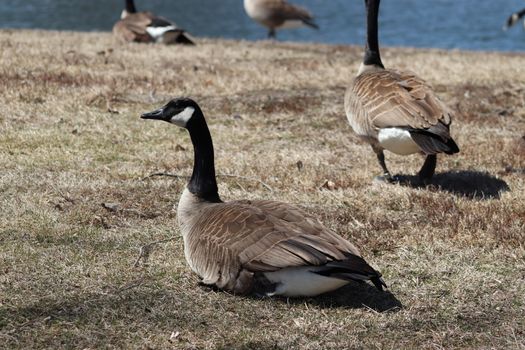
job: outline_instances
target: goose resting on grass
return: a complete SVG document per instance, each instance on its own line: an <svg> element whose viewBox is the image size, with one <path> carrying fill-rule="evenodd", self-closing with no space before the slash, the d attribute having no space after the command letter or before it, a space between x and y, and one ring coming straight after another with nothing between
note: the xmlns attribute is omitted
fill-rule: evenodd
<svg viewBox="0 0 525 350"><path fill-rule="evenodd" d="M194 149L194 164L192 176L180 199L178 207L178 220L184 243L185 257L192 270L200 276L204 284L240 295L251 294L262 296L282 295L291 297L314 296L337 289L351 281L370 281L380 290L385 286L380 273L373 269L361 256L360 252L353 244L322 225L315 219L299 208L280 202L268 200L242 200L223 202L219 197L215 173L212 139L203 114L196 102L185 97L173 100L158 110L143 114L140 118L166 121L188 130Z"/></svg>
<svg viewBox="0 0 525 350"><path fill-rule="evenodd" d="M413 73L389 69L385 69L380 57L378 38L378 22L379 0L365 0L367 11L367 42L363 61L357 75L345 94L345 109L348 120L355 133L372 145L384 174L380 179L395 182L386 165L383 150L387 150L400 155L422 153L426 155L426 159L418 175L423 182L427 182L434 175L438 153L453 154L459 152L459 148L450 135L449 128L454 114L436 95L430 85Z"/></svg>
<svg viewBox="0 0 525 350"><path fill-rule="evenodd" d="M166 44L180 44L195 45L194 41L186 31L177 27L176 24L162 17L156 16L150 12L137 12L135 5L133 0L126 0L126 6L122 13L121 18L113 27L113 35L121 41L128 42L133 42L150 43L154 42Z"/></svg>

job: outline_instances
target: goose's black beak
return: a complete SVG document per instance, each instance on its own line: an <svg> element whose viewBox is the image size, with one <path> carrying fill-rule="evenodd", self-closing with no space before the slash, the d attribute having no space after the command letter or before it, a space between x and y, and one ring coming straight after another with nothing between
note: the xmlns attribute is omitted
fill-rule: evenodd
<svg viewBox="0 0 525 350"><path fill-rule="evenodd" d="M142 114L141 117L143 119L153 119L167 121L169 117L169 116L166 115L165 110L164 108L161 108L154 111Z"/></svg>

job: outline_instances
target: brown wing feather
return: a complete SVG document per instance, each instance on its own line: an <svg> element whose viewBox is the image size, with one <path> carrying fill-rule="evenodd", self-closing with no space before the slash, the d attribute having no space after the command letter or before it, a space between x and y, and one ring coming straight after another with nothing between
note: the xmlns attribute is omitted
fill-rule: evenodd
<svg viewBox="0 0 525 350"><path fill-rule="evenodd" d="M301 209L283 203L272 201L235 201L207 206L193 225L186 246L186 255L192 267L203 279L206 284L215 284L220 288L240 292L235 285L239 275L244 271L250 274L277 270L288 267L310 265L318 266L334 260L345 259L348 254L361 256L359 250L349 242L328 229Z"/></svg>
<svg viewBox="0 0 525 350"><path fill-rule="evenodd" d="M144 29L152 23L156 17L153 13L143 11L145 12L139 12L131 14L128 14L123 20L135 23L135 24L140 26L144 28Z"/></svg>
<svg viewBox="0 0 525 350"><path fill-rule="evenodd" d="M152 42L153 38L148 34L146 30L147 26L151 23L151 20L147 14L148 13L134 13L136 14L131 14L116 23L113 28L113 33L115 37L122 41L131 42Z"/></svg>
<svg viewBox="0 0 525 350"><path fill-rule="evenodd" d="M360 134L376 135L377 129L393 127L403 127L415 129L427 129L440 123L448 127L452 118L452 112L435 94L429 84L412 73L392 70L375 70L377 71L366 72L356 77L353 84L348 90L346 100L346 112L361 121L355 120L365 127Z"/></svg>
<svg viewBox="0 0 525 350"><path fill-rule="evenodd" d="M271 22L277 23L280 25L288 20L298 20L302 21L306 24L317 28L317 25L313 22L314 18L308 10L299 6L291 4L283 0L266 0L265 3L265 9L268 13Z"/></svg>

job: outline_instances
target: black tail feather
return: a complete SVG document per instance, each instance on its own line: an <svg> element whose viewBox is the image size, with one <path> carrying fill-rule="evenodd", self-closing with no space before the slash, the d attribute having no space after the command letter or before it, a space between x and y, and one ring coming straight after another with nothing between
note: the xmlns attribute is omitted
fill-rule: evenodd
<svg viewBox="0 0 525 350"><path fill-rule="evenodd" d="M324 270L316 271L316 273L324 276L360 282L370 280L378 290L382 291L384 287L388 287L382 279L380 273L374 269L361 257L351 254L347 254L345 260L332 261L323 266Z"/></svg>
<svg viewBox="0 0 525 350"><path fill-rule="evenodd" d="M459 152L459 148L453 139L449 136L446 140L442 137L431 132L425 130L413 129L409 130L411 136L414 141L422 150L426 155L440 153L453 154Z"/></svg>
<svg viewBox="0 0 525 350"><path fill-rule="evenodd" d="M373 277L375 278L371 278L371 281L378 290L383 291L383 286L384 288L388 288L388 287L384 281L381 277Z"/></svg>
<svg viewBox="0 0 525 350"><path fill-rule="evenodd" d="M319 30L319 26L315 23L313 19L302 19L303 23L310 27L315 29L318 30Z"/></svg>
<svg viewBox="0 0 525 350"><path fill-rule="evenodd" d="M191 45L195 45L195 42L193 41L188 33L181 29L174 29L164 33L163 38L163 42L166 44L176 44Z"/></svg>

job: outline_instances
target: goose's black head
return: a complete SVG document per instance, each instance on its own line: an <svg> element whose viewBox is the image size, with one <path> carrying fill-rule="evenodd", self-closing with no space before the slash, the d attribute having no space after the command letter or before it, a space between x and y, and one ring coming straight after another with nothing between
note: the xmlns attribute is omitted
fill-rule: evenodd
<svg viewBox="0 0 525 350"><path fill-rule="evenodd" d="M202 116L202 113L197 103L193 100L189 98L176 98L167 103L166 105L154 111L140 115L142 119L152 119L161 120L172 123L180 127L187 128L193 120Z"/></svg>
<svg viewBox="0 0 525 350"><path fill-rule="evenodd" d="M505 25L504 29L507 29L513 26L519 19L519 14L517 13L515 13L511 15L507 20L506 27ZM524 21L524 25L525 27L525 23Z"/></svg>

